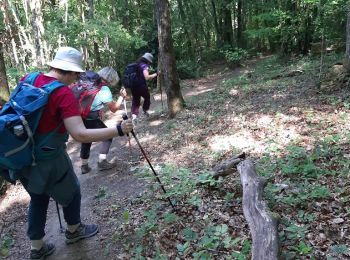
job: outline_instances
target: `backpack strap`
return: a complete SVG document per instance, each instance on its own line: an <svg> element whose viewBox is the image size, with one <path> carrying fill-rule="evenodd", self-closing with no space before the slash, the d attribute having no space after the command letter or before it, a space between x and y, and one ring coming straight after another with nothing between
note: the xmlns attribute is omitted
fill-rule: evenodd
<svg viewBox="0 0 350 260"><path fill-rule="evenodd" d="M51 92L59 87L63 86L65 85L61 82L57 80L55 80L51 82L41 87L41 88L45 90L50 94Z"/></svg>
<svg viewBox="0 0 350 260"><path fill-rule="evenodd" d="M52 91L64 85L63 83L57 80L55 80L41 87L43 89L49 93L50 95ZM61 122L53 131L48 134L47 135L38 145L40 146L46 143L50 138L56 134L63 124L63 122ZM42 111L42 109L40 113L44 112Z"/></svg>
<svg viewBox="0 0 350 260"><path fill-rule="evenodd" d="M36 79L40 74L40 72L32 72L31 74L30 72L24 80L24 82L29 83L27 84L31 84L33 85Z"/></svg>
<svg viewBox="0 0 350 260"><path fill-rule="evenodd" d="M28 84L29 84L33 85L36 78L39 76L40 72L31 72L33 73L29 73L23 81L24 82ZM20 80L17 84L17 86L11 94L10 97L10 99L15 96L16 96L19 90L19 88L18 87L21 82Z"/></svg>

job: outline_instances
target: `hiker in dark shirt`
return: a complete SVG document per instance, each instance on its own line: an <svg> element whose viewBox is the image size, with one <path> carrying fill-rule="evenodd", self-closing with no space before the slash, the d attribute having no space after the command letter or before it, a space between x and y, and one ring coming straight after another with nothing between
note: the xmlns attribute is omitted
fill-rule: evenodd
<svg viewBox="0 0 350 260"><path fill-rule="evenodd" d="M132 115L132 119L135 120L139 114L139 110L141 103L141 97L144 99L142 107L144 115L149 116L148 110L149 110L151 102L150 101L150 94L146 81L151 80L157 77L157 73L149 74L149 68L153 61L153 55L150 53L146 53L140 57L136 62L138 65L140 72L141 70L142 79L139 85L131 89L132 97L132 104L131 109Z"/></svg>
<svg viewBox="0 0 350 260"><path fill-rule="evenodd" d="M28 225L27 234L31 242L31 259L43 259L48 255L52 254L55 249L54 243L44 242L46 218L50 197L63 206L64 218L67 224L65 235L67 244L75 243L81 239L90 237L98 233L98 226L94 224L83 224L80 217L81 195L79 182L73 168L72 163L65 149L65 143L69 134L77 141L83 143L101 141L129 133L134 128L130 119L117 123L117 127L94 129L88 129L84 126L77 103L72 91L68 86L75 81L83 71L82 66L82 54L77 50L70 47L61 47L57 52L54 59L48 63L50 68L49 72L38 76L34 82L35 87L40 87L55 80L62 82L65 86L58 88L50 95L48 103L44 109L35 137L35 141L48 140L46 144L39 153L41 160L37 160L36 165L27 167L17 173L20 180L30 196L30 201L28 213ZM44 138L50 135L50 138Z"/></svg>

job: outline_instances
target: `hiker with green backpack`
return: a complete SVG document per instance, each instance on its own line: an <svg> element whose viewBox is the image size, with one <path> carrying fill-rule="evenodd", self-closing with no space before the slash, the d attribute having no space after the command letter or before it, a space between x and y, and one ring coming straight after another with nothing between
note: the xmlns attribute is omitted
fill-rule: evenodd
<svg viewBox="0 0 350 260"><path fill-rule="evenodd" d="M30 259L43 259L54 252L55 248L54 244L44 241L46 219L50 196L63 207L64 218L67 224L65 235L67 244L72 244L84 238L94 236L98 231L98 224L83 224L80 217L81 195L79 181L74 171L72 163L66 151L65 146L69 134L77 141L83 143L102 141L130 133L133 129L132 120L117 121L116 127L89 129L85 127L79 111L77 102L72 91L68 86L79 78L80 73L84 72L82 65L82 54L77 50L70 47L60 47L57 52L54 59L48 63L49 73L37 73L34 78L31 73L21 79L26 82L30 77L30 82L26 83L29 87L33 85L38 88L43 88L54 82L60 85L48 96L48 102L43 109L34 136L30 138L33 142L33 162L22 169L14 171L9 169L9 174L19 179L30 196L30 201L28 213L28 225L27 234L31 242ZM31 119L21 116L22 123L10 129L20 136L31 135L27 123ZM10 153L5 153L4 158L0 153L1 162L8 162L11 158L6 156ZM16 110L16 101L4 106L7 108L12 105ZM5 173L6 169L2 164L1 171ZM0 114L1 117L6 112L3 108ZM13 162L11 165L17 166Z"/></svg>
<svg viewBox="0 0 350 260"><path fill-rule="evenodd" d="M89 129L106 128L106 126L103 121L103 116L105 107L113 113L117 112L122 104L123 100L128 95L123 87L120 91L120 97L114 102L110 88L118 83L119 79L118 73L112 67L105 67L96 73L91 71L86 72L80 76L80 80L71 87L78 101L82 111L82 116L85 127ZM115 163L107 161L107 155L113 140L111 137L110 139L102 141L100 145L100 151L97 166L99 171L111 169L117 165ZM90 151L92 143L91 142L81 143L80 155L81 161L81 173L85 174L91 171L88 163L90 155Z"/></svg>

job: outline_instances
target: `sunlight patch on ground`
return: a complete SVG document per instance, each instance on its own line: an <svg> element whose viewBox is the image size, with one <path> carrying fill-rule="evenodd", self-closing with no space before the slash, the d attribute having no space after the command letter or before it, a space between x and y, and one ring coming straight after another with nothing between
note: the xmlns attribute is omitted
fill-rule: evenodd
<svg viewBox="0 0 350 260"><path fill-rule="evenodd" d="M237 149L249 149L256 148L256 146L259 145L259 142L253 138L249 132L244 132L246 133L239 133L232 135L226 136L216 136L212 138L209 145L212 151L216 152L223 151L228 151L232 149L232 148Z"/></svg>
<svg viewBox="0 0 350 260"><path fill-rule="evenodd" d="M187 96L195 96L205 93L209 92L214 90L214 88L210 88L199 90L198 89L198 88L194 89L193 91L189 91L186 95Z"/></svg>
<svg viewBox="0 0 350 260"><path fill-rule="evenodd" d="M280 99L285 98L288 96L285 94L277 93L273 95L272 96L273 100L277 100Z"/></svg>
<svg viewBox="0 0 350 260"><path fill-rule="evenodd" d="M151 122L148 124L151 126L158 126L164 123L164 120L155 120Z"/></svg>
<svg viewBox="0 0 350 260"><path fill-rule="evenodd" d="M297 131L294 126L285 129L281 127L278 132L277 140L275 140L281 144L286 145L290 143L295 140L297 140L301 137L299 133L297 133Z"/></svg>
<svg viewBox="0 0 350 260"><path fill-rule="evenodd" d="M269 126L273 121L273 120L272 116L268 115L264 115L260 117L257 122L259 126Z"/></svg>
<svg viewBox="0 0 350 260"><path fill-rule="evenodd" d="M7 189L6 195L0 202L0 215L4 213L15 204L28 204L29 202L29 196L27 192L25 190L22 185L18 184L17 185L13 185L9 186L8 191Z"/></svg>
<svg viewBox="0 0 350 260"><path fill-rule="evenodd" d="M137 132L136 135L137 137L141 143L141 145L145 145L146 146L148 142L152 142L152 140L157 139L157 136L152 134L147 134L143 136L141 137L143 138L139 138L137 135Z"/></svg>
<svg viewBox="0 0 350 260"><path fill-rule="evenodd" d="M233 96L237 96L239 94L239 90L235 89L231 89L229 92L230 95Z"/></svg>
<svg viewBox="0 0 350 260"><path fill-rule="evenodd" d="M155 94L153 96L154 101L162 101L163 99L163 102L167 100L167 96L166 93L162 93L162 95L159 93Z"/></svg>

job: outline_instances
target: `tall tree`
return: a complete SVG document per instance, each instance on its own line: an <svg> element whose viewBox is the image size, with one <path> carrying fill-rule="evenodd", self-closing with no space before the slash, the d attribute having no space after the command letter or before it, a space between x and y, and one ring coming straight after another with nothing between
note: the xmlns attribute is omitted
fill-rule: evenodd
<svg viewBox="0 0 350 260"><path fill-rule="evenodd" d="M173 47L171 31L171 21L169 4L168 0L156 0L157 16L158 29L159 51L159 58L160 64L158 64L160 69L162 78L161 82L165 82L164 83L167 96L168 112L169 117L171 118L175 117L176 113L180 111L184 108L185 103L181 92L178 75L176 68L176 64L175 55Z"/></svg>
<svg viewBox="0 0 350 260"><path fill-rule="evenodd" d="M3 52L3 46L1 40L0 43L0 107L8 100L10 92L9 93L9 88L6 74L6 70Z"/></svg>
<svg viewBox="0 0 350 260"><path fill-rule="evenodd" d="M93 42L94 50L94 56L96 61L96 65L99 66L101 66L101 60L99 50L99 46L96 40L94 38ZM89 10L88 17L90 21L94 20L94 0L89 0L88 2Z"/></svg>
<svg viewBox="0 0 350 260"><path fill-rule="evenodd" d="M31 0L30 2L31 14L31 22L32 28L34 35L34 43L37 60L34 60L34 65L41 67L45 64L45 57L46 47L45 49L46 44L43 38L44 32L43 20L43 16L41 2L40 0Z"/></svg>
<svg viewBox="0 0 350 260"><path fill-rule="evenodd" d="M348 10L347 18L346 35L346 51L345 60L344 64L347 70L350 71L350 5L349 3Z"/></svg>
<svg viewBox="0 0 350 260"><path fill-rule="evenodd" d="M4 59L4 55L3 50L4 52L3 43L5 29L2 13L0 13L0 107L7 101L10 93L9 92L8 82L7 80L5 63Z"/></svg>

